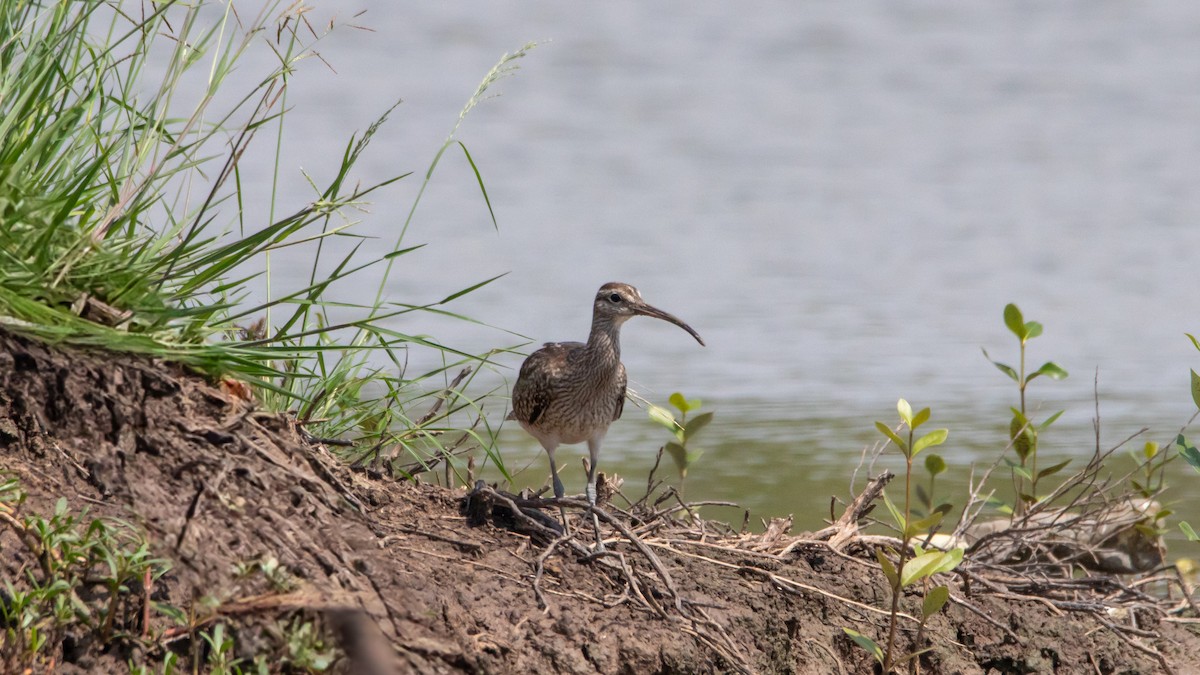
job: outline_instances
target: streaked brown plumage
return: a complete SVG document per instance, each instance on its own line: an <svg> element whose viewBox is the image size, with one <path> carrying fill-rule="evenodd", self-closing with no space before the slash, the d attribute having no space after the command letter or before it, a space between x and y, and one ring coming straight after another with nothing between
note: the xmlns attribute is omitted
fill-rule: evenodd
<svg viewBox="0 0 1200 675"><path fill-rule="evenodd" d="M683 328L703 346L703 341L693 329L681 320L644 302L636 288L627 284L612 282L602 286L595 296L591 329L587 343L573 342L549 342L525 359L512 393L512 418L539 441L548 454L556 497L563 497L563 487L558 475L554 454L559 444L587 442L590 456L587 491L588 501L594 506L596 497L595 476L601 442L610 424L622 415L627 383L626 371L620 360L619 330L622 324L634 316L641 315L662 319ZM593 513L598 545L602 547L598 524Z"/></svg>

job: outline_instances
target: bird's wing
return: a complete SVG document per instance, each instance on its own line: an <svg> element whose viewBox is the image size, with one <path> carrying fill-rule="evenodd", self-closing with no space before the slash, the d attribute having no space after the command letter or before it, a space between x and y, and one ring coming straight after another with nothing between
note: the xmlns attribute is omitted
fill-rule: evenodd
<svg viewBox="0 0 1200 675"><path fill-rule="evenodd" d="M522 365L512 393L513 416L516 420L535 425L541 415L550 404L552 395L559 388L554 384L560 376L571 352L585 345L575 342L554 342L546 344L527 358Z"/></svg>
<svg viewBox="0 0 1200 675"><path fill-rule="evenodd" d="M626 397L627 381L627 373L622 363L619 367L618 375L619 389L613 422L621 418Z"/></svg>

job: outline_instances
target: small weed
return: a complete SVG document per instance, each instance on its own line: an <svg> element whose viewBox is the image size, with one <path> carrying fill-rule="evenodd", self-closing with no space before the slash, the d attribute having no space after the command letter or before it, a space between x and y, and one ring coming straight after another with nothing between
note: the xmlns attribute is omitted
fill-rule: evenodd
<svg viewBox="0 0 1200 675"><path fill-rule="evenodd" d="M129 632L137 626L148 598L145 582L156 580L169 569L166 562L151 555L147 541L139 531L123 521L87 517L87 510L72 514L65 498L58 500L53 515L47 518L36 515L19 516L26 497L15 478L7 477L0 486L0 523L15 533L35 564L25 567L23 580L5 582L6 600L0 604L0 622L3 626L0 643L0 670L10 672L52 663L63 638L70 632L90 632L103 642L134 637Z"/></svg>
<svg viewBox="0 0 1200 675"><path fill-rule="evenodd" d="M256 560L237 564L234 572L239 579L247 579L259 571L266 578L275 592L282 593L295 589L294 579L286 567L282 565L274 555L267 554Z"/></svg>
<svg viewBox="0 0 1200 675"><path fill-rule="evenodd" d="M700 408L703 403L698 399L687 399L678 391L669 396L669 403L680 412L678 419L669 409L653 405L649 406L649 418L668 429L675 438L665 444L664 448L674 461L680 477L679 494L683 495L688 471L691 466L704 452L689 444L695 434L710 423L714 416L713 412L700 413L688 420L688 414Z"/></svg>
<svg viewBox="0 0 1200 675"><path fill-rule="evenodd" d="M903 436L883 422L876 422L876 428L883 434L903 453L905 460L905 491L901 510L884 492L884 502L893 518L900 536L899 550L876 549L876 557L889 584L891 599L887 642L883 648L871 638L855 630L843 628L844 632L858 645L873 656L881 665L884 673L890 673L897 666L914 660L930 648L921 648L911 653L900 655L896 653L897 618L900 600L905 589L920 583L924 587L919 627L915 642L918 646L923 642L926 621L944 606L949 597L949 588L943 585L931 586L932 575L952 571L962 560L964 549L956 548L948 552L934 549L926 550L916 542L934 532L950 507L933 509L925 517L914 520L912 512L912 486L913 460L921 451L943 444L948 436L948 429L936 429L917 438L914 432L932 416L929 407L914 413L908 402L901 398L897 405L902 430L908 430ZM932 476L928 504L932 503L932 479L946 467L936 462L925 466Z"/></svg>
<svg viewBox="0 0 1200 675"><path fill-rule="evenodd" d="M200 631L200 637L207 646L207 656L205 665L211 673L231 673L240 672L239 666L243 660L233 657L234 645L234 638L228 634L225 624L218 623L209 631ZM200 653L198 649L194 654L197 660ZM194 670L198 671L198 665Z"/></svg>
<svg viewBox="0 0 1200 675"><path fill-rule="evenodd" d="M1026 348L1028 341L1041 335L1043 331L1042 324L1032 321L1025 321L1019 307L1010 303L1004 308L1004 323L1019 340L1019 368L1015 369L1007 364L992 360L986 349L982 350L985 357L997 368L1017 384L1019 393L1019 408L1010 408L1013 414L1010 424L1010 442L1018 459L1017 463L1005 457L1005 462L1011 470L1016 499L1014 507L1000 509L1018 516L1024 513L1028 506L1038 500L1037 484L1040 480L1060 471L1069 464L1069 460L1039 470L1037 463L1038 435L1056 421L1064 411L1059 411L1036 425L1029 417L1026 404L1026 389L1030 382L1039 377L1044 376L1057 380L1067 377L1069 373L1053 362L1048 361L1031 373L1026 372ZM1027 480L1030 487L1024 487Z"/></svg>
<svg viewBox="0 0 1200 675"><path fill-rule="evenodd" d="M313 622L296 617L287 625L285 632L287 651L286 662L294 668L310 672L323 672L328 670L338 656L337 651L325 642L322 634Z"/></svg>

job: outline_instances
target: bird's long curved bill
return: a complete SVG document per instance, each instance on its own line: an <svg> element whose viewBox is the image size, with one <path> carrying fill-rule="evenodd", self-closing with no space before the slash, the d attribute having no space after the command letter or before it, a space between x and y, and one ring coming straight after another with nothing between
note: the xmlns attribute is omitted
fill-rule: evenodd
<svg viewBox="0 0 1200 675"><path fill-rule="evenodd" d="M671 323L687 331L701 346L706 346L703 340L697 332L685 322L671 314L647 304L641 304L635 309L639 314L663 320Z"/></svg>

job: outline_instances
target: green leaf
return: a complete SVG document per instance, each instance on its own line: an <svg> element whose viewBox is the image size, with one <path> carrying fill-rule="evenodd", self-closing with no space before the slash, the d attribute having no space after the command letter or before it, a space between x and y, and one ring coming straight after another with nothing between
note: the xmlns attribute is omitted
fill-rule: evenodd
<svg viewBox="0 0 1200 675"><path fill-rule="evenodd" d="M1005 306L1003 315L1005 324L1013 334L1023 341L1026 339L1026 329L1022 314L1015 304L1010 303Z"/></svg>
<svg viewBox="0 0 1200 675"><path fill-rule="evenodd" d="M1194 446L1189 446L1188 442L1183 440L1183 435L1180 436L1176 442L1180 445L1180 454L1183 455L1183 460L1189 463L1195 471L1200 471L1200 451Z"/></svg>
<svg viewBox="0 0 1200 675"><path fill-rule="evenodd" d="M934 573L944 573L952 571L962 562L965 552L965 548L959 547L946 552L946 553L941 565Z"/></svg>
<svg viewBox="0 0 1200 675"><path fill-rule="evenodd" d="M648 412L650 419L672 431L677 428L677 424L674 415L669 411L664 408L651 404L649 407Z"/></svg>
<svg viewBox="0 0 1200 675"><path fill-rule="evenodd" d="M460 146L473 172L492 220L495 229L498 231L498 224L482 176L466 146L459 140L454 141Z"/></svg>
<svg viewBox="0 0 1200 675"><path fill-rule="evenodd" d="M993 365L1008 376L1015 382L1019 382L1019 377L1016 370L1006 364L996 361L990 359L990 357L985 349L981 348L984 355Z"/></svg>
<svg viewBox="0 0 1200 675"><path fill-rule="evenodd" d="M948 435L948 429L937 429L923 436L914 442L911 455L915 457L918 453L927 448L939 445L945 442Z"/></svg>
<svg viewBox="0 0 1200 675"><path fill-rule="evenodd" d="M1189 523L1185 521L1181 521L1179 524L1180 529L1189 541L1200 541L1200 538Z"/></svg>
<svg viewBox="0 0 1200 675"><path fill-rule="evenodd" d="M843 628L844 632L861 648L871 654L878 662L882 664L884 659L882 648L870 638L860 633L849 628Z"/></svg>
<svg viewBox="0 0 1200 675"><path fill-rule="evenodd" d="M688 467L688 461L687 452L685 448L674 441L670 441L663 446L674 461L681 475L686 475L686 471Z"/></svg>
<svg viewBox="0 0 1200 675"><path fill-rule="evenodd" d="M926 407L917 412L913 419L912 428L915 429L920 426L929 419L931 415L931 411L929 407Z"/></svg>
<svg viewBox="0 0 1200 675"><path fill-rule="evenodd" d="M1016 463L1006 457L1004 460L1005 464L1016 474L1028 480L1032 481L1033 477L1029 470L1019 464Z"/></svg>
<svg viewBox="0 0 1200 675"><path fill-rule="evenodd" d="M696 416L685 423L683 432L684 440L688 440L697 432L711 422L714 415L714 412L706 412Z"/></svg>
<svg viewBox="0 0 1200 675"><path fill-rule="evenodd" d="M939 455L935 453L929 453L924 461L925 467L928 472L931 476L935 476L939 475L945 471L947 466L943 458Z"/></svg>
<svg viewBox="0 0 1200 675"><path fill-rule="evenodd" d="M882 422L876 421L875 425L877 429L891 440L899 449L907 454L907 443L902 439L888 426Z"/></svg>
<svg viewBox="0 0 1200 675"><path fill-rule="evenodd" d="M898 580L897 573L894 564L886 555L882 549L876 549L875 554L880 566L889 582L891 588L896 588Z"/></svg>
<svg viewBox="0 0 1200 675"><path fill-rule="evenodd" d="M1196 349L1200 351L1200 341L1198 341L1196 337L1189 333L1184 334L1189 338Z"/></svg>
<svg viewBox="0 0 1200 675"><path fill-rule="evenodd" d="M897 410L901 419L911 428L913 427L913 414L910 404L904 399L902 398L898 400L897 406Z"/></svg>
<svg viewBox="0 0 1200 675"><path fill-rule="evenodd" d="M1194 403L1200 409L1200 377L1194 369L1190 371L1191 373L1191 392Z"/></svg>
<svg viewBox="0 0 1200 675"><path fill-rule="evenodd" d="M1032 321L1026 322L1024 326L1026 335L1026 339L1032 339L1041 335L1043 331L1043 326L1039 322Z"/></svg>
<svg viewBox="0 0 1200 675"><path fill-rule="evenodd" d="M949 599L949 588L943 585L935 587L928 592L923 600L922 607L922 613L923 617L927 618L939 612Z"/></svg>
<svg viewBox="0 0 1200 675"><path fill-rule="evenodd" d="M1023 463L1034 450L1036 446L1036 438L1026 424L1022 423L1018 416L1015 416L1010 424L1010 436L1014 450Z"/></svg>
<svg viewBox="0 0 1200 675"><path fill-rule="evenodd" d="M1037 474L1037 479L1039 480L1058 472L1070 464L1071 460L1066 460L1059 463L1041 470Z"/></svg>
<svg viewBox="0 0 1200 675"><path fill-rule="evenodd" d="M919 484L915 486L915 490L917 497L918 501L922 504L930 505L931 499L929 495L925 490L923 486Z"/></svg>
<svg viewBox="0 0 1200 675"><path fill-rule="evenodd" d="M917 556L906 562L900 573L901 587L906 587L931 575L941 568L945 561L944 558L949 554L935 550Z"/></svg>
<svg viewBox="0 0 1200 675"><path fill-rule="evenodd" d="M1053 362L1046 362L1033 373L1027 377L1027 381L1031 381L1037 377L1043 375L1055 380L1060 380L1068 377L1068 372Z"/></svg>
<svg viewBox="0 0 1200 675"><path fill-rule="evenodd" d="M1052 415L1046 420L1036 427L1039 431L1044 430L1054 423L1066 410L1060 410Z"/></svg>
<svg viewBox="0 0 1200 675"><path fill-rule="evenodd" d="M1158 442L1148 441L1144 444L1143 453L1144 458L1148 460L1152 459L1158 455L1160 448Z"/></svg>
<svg viewBox="0 0 1200 675"><path fill-rule="evenodd" d="M928 532L934 527L941 522L943 518L943 514L935 511L926 517L916 521L911 522L905 533L905 538L912 538Z"/></svg>
<svg viewBox="0 0 1200 675"><path fill-rule="evenodd" d="M1130 479L1130 483L1135 490L1136 491L1144 496L1149 497L1149 493L1141 483L1135 479Z"/></svg>
<svg viewBox="0 0 1200 675"><path fill-rule="evenodd" d="M681 392L674 392L669 398L669 403L675 407L683 413L687 412L691 409L688 401L684 397Z"/></svg>
<svg viewBox="0 0 1200 675"><path fill-rule="evenodd" d="M897 529L902 532L907 528L907 523L903 514L895 505L884 490L883 495L884 502L893 517L894 521L897 525Z"/></svg>

